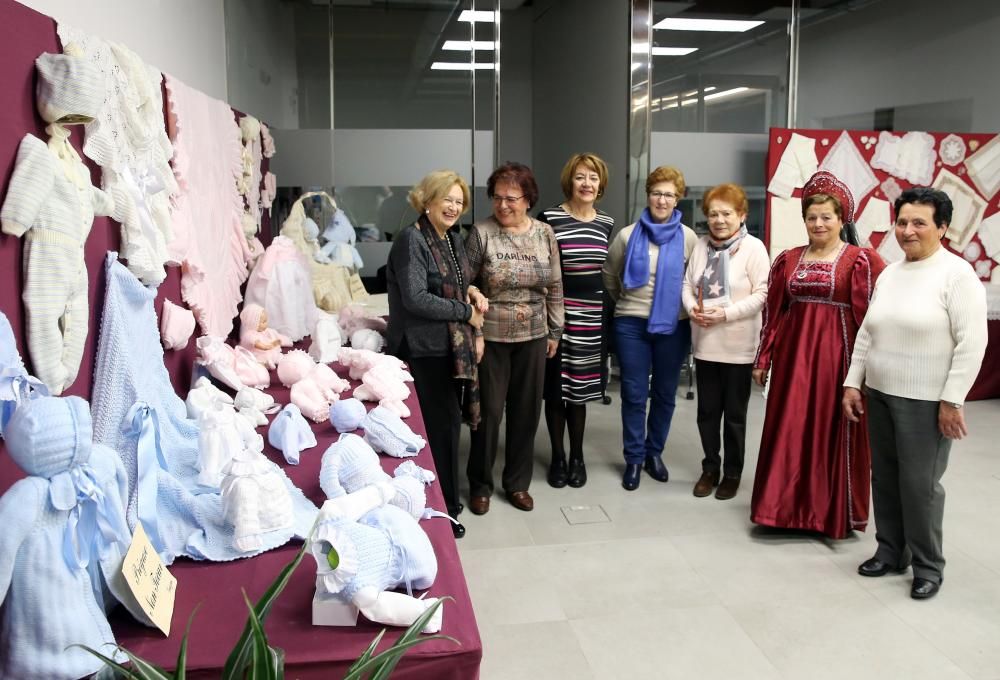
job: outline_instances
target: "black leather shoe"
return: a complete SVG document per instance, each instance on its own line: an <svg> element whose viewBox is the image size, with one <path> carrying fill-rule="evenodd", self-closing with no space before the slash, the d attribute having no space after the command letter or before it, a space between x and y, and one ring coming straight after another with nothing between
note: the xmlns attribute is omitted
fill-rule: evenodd
<svg viewBox="0 0 1000 680"><path fill-rule="evenodd" d="M466 528L461 523L457 523L453 522L452 527L453 535L455 539L459 539L463 537L466 533Z"/></svg>
<svg viewBox="0 0 1000 680"><path fill-rule="evenodd" d="M647 456L643 464L644 468L649 475L657 481L662 482L667 482L669 478L669 472L662 460L662 456Z"/></svg>
<svg viewBox="0 0 1000 680"><path fill-rule="evenodd" d="M583 487L587 481L587 472L583 458L575 458L571 457L569 461L568 482L569 486L575 488Z"/></svg>
<svg viewBox="0 0 1000 680"><path fill-rule="evenodd" d="M548 470L547 479L549 485L554 488L562 488L567 485L568 477L566 461L565 457L553 457Z"/></svg>
<svg viewBox="0 0 1000 680"><path fill-rule="evenodd" d="M736 496L740 483L740 477L724 477L716 490L715 498L721 500L729 500Z"/></svg>
<svg viewBox="0 0 1000 680"><path fill-rule="evenodd" d="M920 600L934 597L939 591L941 584L916 576L913 580L911 590L911 598Z"/></svg>
<svg viewBox="0 0 1000 680"><path fill-rule="evenodd" d="M638 488L640 481L640 477L642 466L637 463L627 463L622 481L623 488L630 491Z"/></svg>
<svg viewBox="0 0 1000 680"><path fill-rule="evenodd" d="M890 572L900 573L906 570L909 566L897 567L889 564L882 561L876 557L872 557L861 564L858 568L858 573L863 576L870 577L880 577Z"/></svg>

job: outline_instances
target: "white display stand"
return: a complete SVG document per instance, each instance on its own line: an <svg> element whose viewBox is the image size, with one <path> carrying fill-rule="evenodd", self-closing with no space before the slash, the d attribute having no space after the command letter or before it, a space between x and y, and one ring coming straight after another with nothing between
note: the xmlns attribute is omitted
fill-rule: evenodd
<svg viewBox="0 0 1000 680"><path fill-rule="evenodd" d="M359 614L359 608L351 603L345 603L339 600L315 594L312 603L312 625L337 626L356 626Z"/></svg>

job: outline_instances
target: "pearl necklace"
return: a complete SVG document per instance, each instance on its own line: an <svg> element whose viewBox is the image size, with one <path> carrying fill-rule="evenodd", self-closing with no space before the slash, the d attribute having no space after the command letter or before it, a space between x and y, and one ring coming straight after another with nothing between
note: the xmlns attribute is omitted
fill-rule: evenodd
<svg viewBox="0 0 1000 680"><path fill-rule="evenodd" d="M447 233L446 233L443 238L447 245L454 265L458 280L460 290L464 289L463 275L460 267L451 241Z"/></svg>

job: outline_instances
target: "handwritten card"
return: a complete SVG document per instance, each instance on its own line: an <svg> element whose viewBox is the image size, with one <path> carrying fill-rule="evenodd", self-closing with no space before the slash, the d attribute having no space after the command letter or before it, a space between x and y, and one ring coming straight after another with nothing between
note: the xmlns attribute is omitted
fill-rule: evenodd
<svg viewBox="0 0 1000 680"><path fill-rule="evenodd" d="M172 576L163 564L145 532L141 522L137 522L132 542L123 562L123 576L140 606L156 627L169 637L176 589L176 578Z"/></svg>

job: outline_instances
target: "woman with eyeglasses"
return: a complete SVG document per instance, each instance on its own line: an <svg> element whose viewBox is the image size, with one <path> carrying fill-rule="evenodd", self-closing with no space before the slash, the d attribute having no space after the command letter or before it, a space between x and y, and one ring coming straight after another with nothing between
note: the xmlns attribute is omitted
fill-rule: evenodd
<svg viewBox="0 0 1000 680"><path fill-rule="evenodd" d="M479 420L478 355L476 337L480 336L488 301L471 283L471 270L457 222L469 205L469 188L459 175L451 171L435 171L427 175L409 193L409 203L421 215L415 223L402 229L393 242L386 268L389 310L387 334L387 351L407 361L412 374L448 514L455 519L462 509L459 499L458 448L463 417L475 430ZM463 537L466 530L462 524L452 523L455 538Z"/></svg>
<svg viewBox="0 0 1000 680"><path fill-rule="evenodd" d="M673 414L680 370L688 354L691 341L690 321L682 303L682 288L687 262L698 240L694 231L681 223L682 214L676 205L685 192L685 178L677 168L660 165L646 179L647 205L637 222L622 229L613 240L603 270L604 286L615 302L614 335L621 377L623 448L626 465L621 486L630 491L638 488L642 469L659 482L668 482L669 474L662 457ZM647 400L652 402L647 413Z"/></svg>
<svg viewBox="0 0 1000 680"><path fill-rule="evenodd" d="M529 493L534 461L534 440L540 416L546 357L555 356L563 330L563 295L558 245L551 227L527 215L539 196L532 170L520 163L509 162L497 168L486 181L494 213L471 229L465 243L471 267L470 278L490 301L479 343L485 342L480 369L482 421L473 433L467 472L470 485L470 510L477 515L488 512L494 485L492 471L497 454L500 424L506 408L505 455L501 483L508 501L516 508L525 511L533 510L533 500Z"/></svg>
<svg viewBox="0 0 1000 680"><path fill-rule="evenodd" d="M602 351L604 346L602 266L607 256L609 238L614 226L614 219L596 207L604 192L608 179L608 167L602 159L590 152L572 156L562 170L560 182L566 201L539 214L539 218L551 226L559 243L564 293L565 323L563 337L556 355L547 361L544 392L546 421L552 452L547 481L554 488L585 486L587 479L583 448L587 401L599 400L604 396L606 377L602 362ZM564 446L565 432L568 428L570 449L568 468Z"/></svg>

